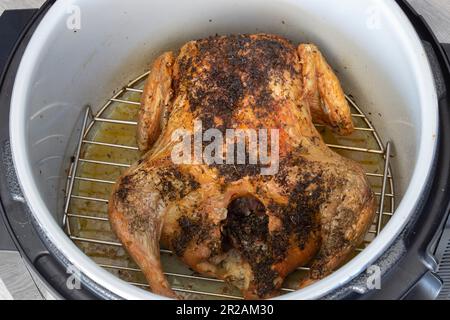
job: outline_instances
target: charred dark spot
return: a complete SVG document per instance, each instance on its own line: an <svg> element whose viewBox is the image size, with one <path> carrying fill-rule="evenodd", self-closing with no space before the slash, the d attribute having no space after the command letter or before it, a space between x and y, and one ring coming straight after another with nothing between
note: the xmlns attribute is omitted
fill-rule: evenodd
<svg viewBox="0 0 450 320"><path fill-rule="evenodd" d="M229 229L228 234L232 236L232 239L239 239L239 243L247 242L251 242L254 240L266 241L268 232L268 218L265 207L258 199L249 196L247 197L240 197L231 202L228 208L228 222L227 226Z"/></svg>
<svg viewBox="0 0 450 320"><path fill-rule="evenodd" d="M125 202L127 198L128 192L130 190L123 188L119 188L116 193L119 200L123 202Z"/></svg>
<svg viewBox="0 0 450 320"><path fill-rule="evenodd" d="M185 197L189 193L194 190L198 189L200 185L193 176L189 174L181 173L177 167L173 167L165 169L159 172L160 182L157 187L161 194L165 200L172 201Z"/></svg>
<svg viewBox="0 0 450 320"><path fill-rule="evenodd" d="M116 192L117 198L122 202L126 202L127 200L128 194L132 189L133 191L133 175L125 175L121 180Z"/></svg>
<svg viewBox="0 0 450 320"><path fill-rule="evenodd" d="M234 165L222 164L223 165L214 164L213 166L216 168L221 176L224 177L226 183L238 181L246 177L255 177L260 175L261 171L261 165L250 165L252 164L238 165L239 164Z"/></svg>
<svg viewBox="0 0 450 320"><path fill-rule="evenodd" d="M189 175L188 184L190 191L193 191L199 189L201 185L200 184L200 183L195 180L194 177L190 176Z"/></svg>
<svg viewBox="0 0 450 320"><path fill-rule="evenodd" d="M207 223L205 223L199 218L191 218L183 216L177 220L180 230L177 235L172 241L172 247L176 255L182 257L186 249L191 242L195 240L198 245L199 244L208 239L209 234L212 226Z"/></svg>

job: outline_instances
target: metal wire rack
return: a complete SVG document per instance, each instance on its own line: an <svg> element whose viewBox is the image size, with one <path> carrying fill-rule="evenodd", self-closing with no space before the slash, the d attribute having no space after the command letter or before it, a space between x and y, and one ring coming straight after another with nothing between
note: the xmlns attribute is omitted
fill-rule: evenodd
<svg viewBox="0 0 450 320"><path fill-rule="evenodd" d="M82 250L102 267L133 285L144 288L149 288L139 269L128 256L109 227L107 208L109 189L115 183L115 179L140 156L134 135L140 97L145 80L149 71L130 82L126 87L115 94L95 115L88 106L85 112L80 136L74 157L68 173L63 225L68 235ZM384 144L371 123L352 98L347 97L352 109L352 117L357 127L355 135L349 138L336 137L321 126L316 126L323 135L328 146L338 152L361 163L367 169L366 173L378 199L378 208L377 215L361 247L355 251L355 255L362 251L380 232L395 211L394 178L390 167L391 151L391 142ZM202 276L183 266L169 250L161 249L161 256L165 273L172 285L174 291L191 299L241 299L240 293L223 281ZM281 293L295 291L298 280L308 271L308 267L303 267L286 281ZM110 141L98 133L110 131Z"/></svg>

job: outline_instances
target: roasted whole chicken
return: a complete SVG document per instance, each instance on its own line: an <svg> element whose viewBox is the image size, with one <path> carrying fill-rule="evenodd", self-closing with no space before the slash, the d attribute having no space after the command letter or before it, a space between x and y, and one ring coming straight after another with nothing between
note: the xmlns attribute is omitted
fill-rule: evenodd
<svg viewBox="0 0 450 320"><path fill-rule="evenodd" d="M348 135L354 130L349 106L336 76L316 46L309 44L294 45L282 37L266 34L217 36L187 43L177 52L163 53L153 64L143 94L137 133L139 149L145 153L116 183L109 204L110 222L119 239L146 277L153 293L176 298L163 272L160 260L160 245L171 250L189 267L200 274L229 281L241 290L245 298L256 299L275 296L286 276L301 266L310 265L310 276L299 285L305 286L328 275L346 261L355 248L363 239L374 217L375 209L374 195L362 169L358 164L335 153L327 147L313 123L318 123L331 127L337 134ZM172 134L180 129L194 133L196 121L201 121L204 130L215 128L225 135L226 129L279 129L278 171L271 175L261 175L261 165L214 163L173 163L172 152L176 144Z"/></svg>

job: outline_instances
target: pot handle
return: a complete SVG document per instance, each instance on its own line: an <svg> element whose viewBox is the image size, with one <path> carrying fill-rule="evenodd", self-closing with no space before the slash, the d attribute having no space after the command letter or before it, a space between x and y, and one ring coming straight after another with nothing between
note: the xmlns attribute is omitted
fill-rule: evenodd
<svg viewBox="0 0 450 320"><path fill-rule="evenodd" d="M434 273L430 271L423 275L421 279L411 288L406 295L401 298L404 300L434 300L438 298L442 291L443 283L439 276Z"/></svg>
<svg viewBox="0 0 450 320"><path fill-rule="evenodd" d="M34 266L41 276L43 276L47 283L65 299L74 300L95 300L99 298L82 284L80 277L75 270L65 270L57 260L49 254L45 253L39 257L34 261Z"/></svg>

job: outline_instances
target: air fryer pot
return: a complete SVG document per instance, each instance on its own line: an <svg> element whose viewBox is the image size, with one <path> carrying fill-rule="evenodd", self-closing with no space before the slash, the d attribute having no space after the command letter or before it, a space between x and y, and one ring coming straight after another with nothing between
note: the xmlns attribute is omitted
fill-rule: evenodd
<svg viewBox="0 0 450 320"><path fill-rule="evenodd" d="M9 238L0 233L0 246L17 249L50 289L64 298L79 299L162 298L125 283L98 267L67 238L61 228L61 184L55 181L67 167L74 152L84 107L100 105L102 99L145 66L161 50L194 38L216 33L265 31L284 34L296 41L314 41L322 47L339 73L345 87L376 115L382 107L384 117L371 119L383 135L384 140L392 139L395 147L392 163L397 180L400 203L392 220L372 244L348 264L329 277L308 288L282 296L282 298L379 299L423 299L448 298L450 293L450 223L448 219L450 198L450 46L440 44L424 20L403 0L383 2L378 8L382 23L371 30L362 16L371 8L359 1L350 0L343 6L333 8L333 2L280 0L264 6L257 1L191 1L188 7L174 1L65 1L47 1L39 11L15 12L17 28L9 21L6 36L0 39L2 70L0 81L0 174L1 226L8 230ZM63 14L68 5L80 5L83 25L79 31L61 28L67 22ZM381 290L368 290L366 269L372 265L380 266L382 273ZM74 265L80 272L82 287L78 290L68 289L69 265ZM49 145L36 144L42 134L58 136L63 141L59 144L50 139ZM39 167L39 163L50 157L54 163Z"/></svg>

